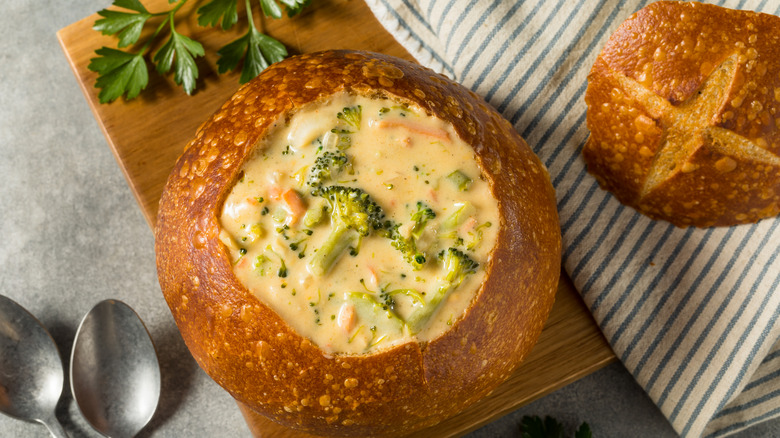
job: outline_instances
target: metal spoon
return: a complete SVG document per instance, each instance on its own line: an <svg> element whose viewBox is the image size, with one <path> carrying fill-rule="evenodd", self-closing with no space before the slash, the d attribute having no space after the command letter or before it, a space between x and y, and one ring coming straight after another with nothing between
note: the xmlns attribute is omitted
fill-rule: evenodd
<svg viewBox="0 0 780 438"><path fill-rule="evenodd" d="M99 303L84 317L77 332L71 356L70 377L73 396L82 414L97 431L109 437L134 437L149 421L155 412L160 394L161 381L159 364L152 340L142 321L130 307L118 300L107 300Z"/></svg>
<svg viewBox="0 0 780 438"><path fill-rule="evenodd" d="M44 326L30 313L14 301L0 294L0 411L14 418L42 423L54 437L63 438L68 437L55 415L55 409L63 389L64 374L62 362L56 344Z"/></svg>

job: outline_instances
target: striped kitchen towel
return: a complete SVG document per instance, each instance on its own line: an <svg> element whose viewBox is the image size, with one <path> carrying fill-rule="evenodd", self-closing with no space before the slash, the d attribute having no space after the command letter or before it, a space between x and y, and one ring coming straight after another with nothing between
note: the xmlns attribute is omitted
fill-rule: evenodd
<svg viewBox="0 0 780 438"><path fill-rule="evenodd" d="M780 219L771 219L752 225L711 229L682 229L641 216L602 190L586 171L580 152L588 135L584 97L589 69L609 36L632 13L649 4L650 0L367 0L376 17L419 62L458 81L484 97L514 125L548 167L556 190L564 244L563 264L619 358L682 436L723 436L780 414L780 257ZM778 0L709 0L721 6L780 14Z"/></svg>

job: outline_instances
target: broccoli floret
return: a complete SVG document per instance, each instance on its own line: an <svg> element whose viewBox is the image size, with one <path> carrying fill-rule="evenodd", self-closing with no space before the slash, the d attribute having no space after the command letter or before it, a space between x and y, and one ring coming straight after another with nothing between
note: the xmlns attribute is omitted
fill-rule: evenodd
<svg viewBox="0 0 780 438"><path fill-rule="evenodd" d="M260 276L265 276L269 271L267 264L271 262L271 258L267 254L272 254L278 258L280 263L277 273L277 277L284 278L288 276L288 270L286 264L282 256L272 249L270 245L268 245L263 253L255 258L254 269Z"/></svg>
<svg viewBox="0 0 780 438"><path fill-rule="evenodd" d="M441 261L444 272L440 286L431 299L423 306L414 311L407 320L407 325L413 334L418 333L424 326L435 312L448 293L458 287L465 279L469 275L475 273L479 265L463 252L455 248L451 247L439 254L439 260Z"/></svg>
<svg viewBox="0 0 780 438"><path fill-rule="evenodd" d="M417 210L412 214L411 218L414 223L411 230L411 236L416 239L420 238L428 221L436 217L435 213L429 206L419 200L417 203Z"/></svg>
<svg viewBox="0 0 780 438"><path fill-rule="evenodd" d="M424 303L423 294L414 289L408 288L398 288L400 289L388 290L384 289L380 291L379 296L386 308L394 311L396 302L394 297L397 295L404 295L419 303Z"/></svg>
<svg viewBox="0 0 780 438"><path fill-rule="evenodd" d="M313 188L318 188L324 183L330 181L347 167L349 161L345 153L341 151L327 151L317 157L308 173L306 184Z"/></svg>
<svg viewBox="0 0 780 438"><path fill-rule="evenodd" d="M416 248L416 244L413 238L405 238L398 232L397 225L393 230L391 235L392 240L391 245L402 253L404 260L410 264L415 271L420 270L426 262L425 254L420 251Z"/></svg>
<svg viewBox="0 0 780 438"><path fill-rule="evenodd" d="M377 300L373 294L360 292L350 292L347 296L351 302L355 305L357 312L367 321L380 321L383 323L391 324L394 329L400 333L403 329L403 321L385 304Z"/></svg>
<svg viewBox="0 0 780 438"><path fill-rule="evenodd" d="M436 215L431 208L422 202L417 202L417 209L411 216L413 223L408 237L403 236L399 231L399 226L394 226L391 233L391 245L402 253L406 261L411 265L414 270L420 270L426 262L426 258L424 253L418 250L417 246L417 242L422 235L425 227L428 221L436 217Z"/></svg>
<svg viewBox="0 0 780 438"><path fill-rule="evenodd" d="M438 258L442 261L445 272L446 287L450 290L457 288L468 275L475 273L480 264L475 262L465 253L455 248L451 247L439 253Z"/></svg>
<svg viewBox="0 0 780 438"><path fill-rule="evenodd" d="M348 247L351 253L356 254L359 249L361 239L374 232L378 232L386 237L389 233L390 223L384 219L384 213L379 205L374 202L367 193L360 189L335 185L313 190L312 195L324 198L327 202L331 220L331 232L316 253L309 262L312 272L318 275L324 275Z"/></svg>
<svg viewBox="0 0 780 438"><path fill-rule="evenodd" d="M256 272L261 276L265 276L267 272L266 264L271 260L264 254L259 254L256 258L253 266Z"/></svg>
<svg viewBox="0 0 780 438"><path fill-rule="evenodd" d="M472 238L465 247L469 250L473 250L478 247L481 243L483 238L483 230L486 228L490 228L493 224L489 221L481 224L475 228L474 232L470 232L468 233Z"/></svg>
<svg viewBox="0 0 780 438"><path fill-rule="evenodd" d="M362 118L362 107L359 105L352 107L345 107L341 112L337 113L337 117L340 123L330 131L337 136L336 144L335 145L337 149L342 150L350 148L352 143L352 139L350 135L360 130Z"/></svg>
<svg viewBox="0 0 780 438"><path fill-rule="evenodd" d="M391 295L388 291L384 291L380 293L379 298L381 299L382 305L384 310L394 310L396 302L392 294Z"/></svg>
<svg viewBox="0 0 780 438"><path fill-rule="evenodd" d="M356 130L359 130L362 118L362 106L358 105L354 107L345 107L342 111L337 114L337 118L345 122L349 125Z"/></svg>
<svg viewBox="0 0 780 438"><path fill-rule="evenodd" d="M278 277L282 278L286 278L288 274L288 271L285 263L283 259L280 259L280 263L281 263L280 267L277 272Z"/></svg>

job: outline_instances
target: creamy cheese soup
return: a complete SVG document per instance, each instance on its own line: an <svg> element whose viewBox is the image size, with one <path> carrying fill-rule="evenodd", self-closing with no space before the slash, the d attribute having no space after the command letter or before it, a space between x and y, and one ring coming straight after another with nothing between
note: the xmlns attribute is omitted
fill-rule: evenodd
<svg viewBox="0 0 780 438"><path fill-rule="evenodd" d="M388 100L365 98L342 93L302 109L287 120L280 120L259 144L225 202L220 218L222 229L220 237L230 252L236 276L256 297L268 305L296 331L316 344L327 354L366 354L411 341L426 341L438 337L463 315L480 287L498 231L498 206L476 163L473 150L458 137L452 126L414 107Z"/></svg>

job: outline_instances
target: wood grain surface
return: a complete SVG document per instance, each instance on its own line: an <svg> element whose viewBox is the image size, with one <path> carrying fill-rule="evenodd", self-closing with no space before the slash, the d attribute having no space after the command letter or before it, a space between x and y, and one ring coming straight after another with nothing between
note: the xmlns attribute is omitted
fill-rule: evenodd
<svg viewBox="0 0 780 438"><path fill-rule="evenodd" d="M238 88L238 74L218 75L216 69L216 50L245 32L245 23L227 32L197 26L195 11L198 1L190 1L181 11L177 31L195 38L204 45L206 56L198 59L200 74L197 91L189 97L168 77L162 78L150 71L150 83L137 99L128 102L120 99L113 103L101 105L98 101L98 90L94 86L97 74L86 69L95 50L103 45L115 47L115 38L102 36L91 29L97 15L90 16L58 31L58 38L86 98L150 226L154 227L159 199L167 177L177 158L196 130ZM489 396L439 425L412 435L421 437L462 435L494 420L531 401L589 374L615 360L614 355L564 272L554 308L537 345L518 370ZM379 23L362 0L317 0L299 16L278 20L258 19L263 31L283 42L292 54L329 49L354 49L375 51L414 60ZM254 435L266 437L300 437L305 436L272 423L240 405ZM168 9L167 0L146 0L145 4L151 12Z"/></svg>

